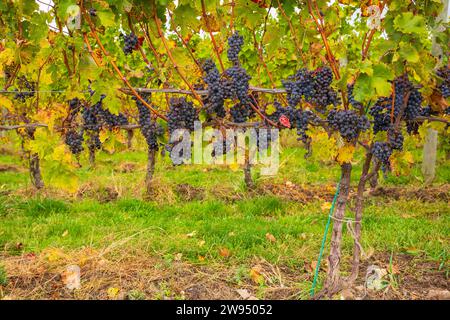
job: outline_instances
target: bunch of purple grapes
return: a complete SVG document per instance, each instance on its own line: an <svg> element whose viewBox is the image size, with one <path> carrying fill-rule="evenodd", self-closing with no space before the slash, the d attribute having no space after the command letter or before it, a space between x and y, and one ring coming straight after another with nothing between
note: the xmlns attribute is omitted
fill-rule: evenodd
<svg viewBox="0 0 450 320"><path fill-rule="evenodd" d="M167 113L169 134L172 134L175 130L180 129L185 129L191 132L194 130L194 124L198 119L197 111L194 107L192 102L189 102L183 97L179 98L171 98L169 101L169 112Z"/></svg>
<svg viewBox="0 0 450 320"><path fill-rule="evenodd" d="M408 78L407 74L406 74L399 77L394 80L395 91L394 110L394 114L395 118L399 116L403 116L406 120L414 120L420 113L421 104L423 99L421 94L416 87L412 84Z"/></svg>
<svg viewBox="0 0 450 320"><path fill-rule="evenodd" d="M373 131L375 134L381 131L387 131L391 126L391 109L392 103L391 105L392 99L390 98L383 97L378 99L376 103L370 108L369 113L374 119Z"/></svg>
<svg viewBox="0 0 450 320"><path fill-rule="evenodd" d="M380 161L381 164L388 167L390 162L389 159L392 153L392 149L387 142L375 142L372 148L372 152L375 158Z"/></svg>
<svg viewBox="0 0 450 320"><path fill-rule="evenodd" d="M202 68L205 74L203 78L204 81L207 85L208 96L207 97L207 112L210 114L215 114L219 117L223 118L226 113L224 107L224 96L223 87L219 71L215 63L211 59L207 59L203 64Z"/></svg>
<svg viewBox="0 0 450 320"><path fill-rule="evenodd" d="M243 43L244 45L243 37L239 35L239 34L236 30L228 39L228 43L229 47L227 51L227 56L229 61L233 63L233 65L239 65L239 53L241 50Z"/></svg>
<svg viewBox="0 0 450 320"><path fill-rule="evenodd" d="M136 105L138 109L140 130L142 134L146 140L149 150L157 150L159 146L157 139L158 136L163 134L163 129L157 122L152 120L150 111L141 101L134 97L132 98L136 101ZM149 96L143 96L143 99L149 104Z"/></svg>
<svg viewBox="0 0 450 320"><path fill-rule="evenodd" d="M369 113L374 119L374 123L373 130L375 134L381 131L386 131L392 127L393 123L397 122L398 117L402 117L398 120L404 120L406 121L408 133L414 132L417 126L417 124L413 121L419 116L426 114L430 109L421 107L423 99L421 94L417 88L409 81L407 74L394 79L395 93L395 100L393 95L379 98L375 104L370 107ZM394 99L394 106L392 106L392 102ZM391 119L392 114L393 118Z"/></svg>
<svg viewBox="0 0 450 320"><path fill-rule="evenodd" d="M339 99L336 91L331 86L333 75L331 70L328 66L311 71L305 68L298 70L294 76L290 76L287 80L282 80L283 86L285 87L287 94L287 100L289 105L294 108L303 100L313 105L319 112L324 113L326 109L329 105L335 105L339 104Z"/></svg>
<svg viewBox="0 0 450 320"><path fill-rule="evenodd" d="M34 96L35 94L34 89L35 91L35 82L31 82L27 80L25 76L21 76L17 78L18 82L18 87L19 85L20 90L16 89L14 90L16 93L14 97L14 99L24 102L29 98ZM22 91L24 89L27 91Z"/></svg>
<svg viewBox="0 0 450 320"><path fill-rule="evenodd" d="M450 97L450 68L447 66L440 68L437 72L438 77L442 78L442 81L440 85L439 86L439 90L440 90L443 97L446 98Z"/></svg>
<svg viewBox="0 0 450 320"><path fill-rule="evenodd" d="M72 118L76 116L79 112L81 109L81 102L78 97L77 99L76 97L68 101L69 107L69 112L70 118Z"/></svg>
<svg viewBox="0 0 450 320"><path fill-rule="evenodd" d="M102 94L98 102L94 104L91 108L97 119L98 123L102 126L104 125L111 129L112 128L117 127L128 124L128 119L124 114L120 113L116 115L112 113L107 109L103 108L103 100L107 97Z"/></svg>
<svg viewBox="0 0 450 320"><path fill-rule="evenodd" d="M123 51L125 55L131 54L138 44L138 38L135 34L131 32L129 35L123 34L122 35L122 36L124 40L124 44Z"/></svg>
<svg viewBox="0 0 450 320"><path fill-rule="evenodd" d="M84 140L83 135L83 129L80 130L80 132L76 132L76 131L72 129L67 132L65 136L65 144L69 146L71 153L75 155L79 155L83 150L83 146L82 145Z"/></svg>
<svg viewBox="0 0 450 320"><path fill-rule="evenodd" d="M404 137L400 129L395 130L394 128L390 128L387 132L388 136L388 140L390 147L394 150L403 150Z"/></svg>
<svg viewBox="0 0 450 320"><path fill-rule="evenodd" d="M359 135L360 131L367 131L370 127L370 122L366 116L359 116L355 111L351 110L331 110L327 117L328 122L331 128L338 131L343 138L348 141L354 141Z"/></svg>

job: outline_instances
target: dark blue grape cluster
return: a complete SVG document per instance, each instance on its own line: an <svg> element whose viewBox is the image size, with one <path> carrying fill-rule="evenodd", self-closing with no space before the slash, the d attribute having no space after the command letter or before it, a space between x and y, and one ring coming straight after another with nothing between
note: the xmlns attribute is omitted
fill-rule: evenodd
<svg viewBox="0 0 450 320"><path fill-rule="evenodd" d="M87 141L88 147L91 152L93 152L101 148L101 142L99 136L100 130L102 126L102 122L99 114L101 107L102 101L106 96L102 95L99 101L95 104L89 107L84 106L82 112L83 128L87 133L89 137Z"/></svg>
<svg viewBox="0 0 450 320"><path fill-rule="evenodd" d="M413 89L410 94L408 100L407 105L404 116L406 120L412 120L419 116L422 108L421 106L422 102L423 99L421 94L417 89Z"/></svg>
<svg viewBox="0 0 450 320"><path fill-rule="evenodd" d="M431 115L433 111L430 106L426 106L426 107L421 108L420 112L420 116L427 117L431 116Z"/></svg>
<svg viewBox="0 0 450 320"><path fill-rule="evenodd" d="M387 131L397 119L400 115L401 120L406 120L408 132L415 132L414 128L418 125L413 122L414 119L423 114L424 110L421 106L423 100L422 95L419 91L409 80L407 74L394 79L395 93L395 100L392 95L389 97L380 97L375 104L370 108L369 113L374 119L374 123L373 130L375 134L381 131ZM394 107L392 111L392 102L394 99ZM391 114L394 117L391 119ZM429 109L425 109L426 112Z"/></svg>
<svg viewBox="0 0 450 320"><path fill-rule="evenodd" d="M82 111L83 127L84 129L88 130L99 131L101 126L101 124L99 123L97 115L94 108L90 107L84 107Z"/></svg>
<svg viewBox="0 0 450 320"><path fill-rule="evenodd" d="M15 94L14 99L24 102L29 98L34 96L35 94L34 89L35 91L35 83L33 82L28 81L25 76L21 76L17 78L18 82L18 87L19 85L20 90L16 89L13 91L17 93ZM25 88L25 91L21 91L24 90Z"/></svg>
<svg viewBox="0 0 450 320"><path fill-rule="evenodd" d="M238 123L242 123L246 122L250 115L250 111L248 107L249 106L244 105L241 103L236 103L235 105L230 108L230 114L233 122Z"/></svg>
<svg viewBox="0 0 450 320"><path fill-rule="evenodd" d="M80 98L74 98L70 100L69 99L68 105L69 103L69 114L71 118L72 118L78 114L81 109L81 101L78 99Z"/></svg>
<svg viewBox="0 0 450 320"><path fill-rule="evenodd" d="M390 147L394 150L403 150L404 137L403 136L402 132L399 130L395 130L394 128L390 128L387 132L388 136L388 139Z"/></svg>
<svg viewBox="0 0 450 320"><path fill-rule="evenodd" d="M102 94L98 102L91 106L92 111L97 118L98 123L102 126L104 125L111 129L112 128L128 124L128 119L124 114L120 113L117 115L113 114L107 109L103 108L103 100L107 97Z"/></svg>
<svg viewBox="0 0 450 320"><path fill-rule="evenodd" d="M249 85L249 80L252 78L247 74L246 70L238 66L234 66L224 71L224 77L230 81L225 81L225 87L230 89L228 91L224 92L226 97L232 99L238 99L241 103L245 105L249 103L250 99L248 95Z"/></svg>
<svg viewBox="0 0 450 320"><path fill-rule="evenodd" d="M309 121L311 121L315 116L312 111L308 110L298 110L297 114L296 115L295 126L297 130L297 134L298 138L296 138L306 144L307 143L308 143L311 139L307 133Z"/></svg>
<svg viewBox="0 0 450 320"><path fill-rule="evenodd" d="M95 17L97 16L97 12L95 8L90 8L89 11L88 10L90 16Z"/></svg>
<svg viewBox="0 0 450 320"><path fill-rule="evenodd" d="M418 132L419 126L419 122L411 120L406 122L407 133L411 135L412 134L417 134ZM430 106L427 106L422 108L421 107L419 115L425 117L429 117L434 113L435 113Z"/></svg>
<svg viewBox="0 0 450 320"><path fill-rule="evenodd" d="M211 59L208 59L203 63L202 67L205 74L203 78L204 81L207 85L208 94L207 99L207 112L210 114L215 114L219 117L223 118L226 113L224 107L224 95L222 83L219 71L215 64Z"/></svg>
<svg viewBox="0 0 450 320"><path fill-rule="evenodd" d="M228 39L228 43L229 47L227 51L227 56L230 62L231 62L235 65L239 65L239 52L240 52L243 45L244 44L243 37L239 35L239 34L236 30Z"/></svg>
<svg viewBox="0 0 450 320"><path fill-rule="evenodd" d="M234 66L226 70L225 69L222 85L225 98L234 100L234 101L238 100L239 102L234 105L230 110L234 122L245 122L252 114L253 109L251 108L250 103L255 103L252 98L248 95L249 85L249 81L251 77L247 74L246 70L238 66Z"/></svg>
<svg viewBox="0 0 450 320"><path fill-rule="evenodd" d="M376 142L373 144L372 151L374 157L380 161L382 165L387 166L389 166L389 159L392 153L392 149L391 148L387 142Z"/></svg>
<svg viewBox="0 0 450 320"><path fill-rule="evenodd" d="M123 51L125 55L131 54L138 44L138 38L135 34L131 32L129 35L123 34L122 33L122 37L124 40L124 44Z"/></svg>
<svg viewBox="0 0 450 320"><path fill-rule="evenodd" d="M157 122L152 120L150 111L140 100L135 97L132 98L136 101L136 105L138 109L140 130L142 134L146 140L149 150L157 150L159 146L157 139L158 136L163 134L163 129ZM142 96L145 101L149 104L149 96Z"/></svg>
<svg viewBox="0 0 450 320"><path fill-rule="evenodd" d="M450 68L447 66L440 68L437 72L438 77L442 78L442 81L438 88L439 88L443 97L446 98L450 97Z"/></svg>
<svg viewBox="0 0 450 320"><path fill-rule="evenodd" d="M287 118L290 124L290 128L296 128L296 132L298 136L298 140L302 141L303 143L307 143L310 139L307 133L309 122L313 122L319 118L310 110L305 110L295 109L290 106L284 107L277 101L275 101L274 105L276 109L273 113L267 116L268 119L274 122L280 122L280 118L283 116ZM281 128L285 128L282 125Z"/></svg>
<svg viewBox="0 0 450 320"><path fill-rule="evenodd" d="M171 98L169 101L169 112L167 113L169 134L172 134L175 130L180 129L184 129L188 130L192 132L194 129L194 122L198 120L197 110L194 107L192 102L189 102L183 97L180 98Z"/></svg>
<svg viewBox="0 0 450 320"><path fill-rule="evenodd" d="M423 99L421 94L416 87L412 84L408 78L407 74L399 77L394 80L395 92L394 110L394 114L395 118L399 116L403 111L402 117L407 120L414 120L420 113L421 104Z"/></svg>
<svg viewBox="0 0 450 320"><path fill-rule="evenodd" d="M303 100L314 106L319 112L324 113L327 106L332 105L336 106L340 102L336 91L331 86L333 75L331 70L328 66L311 71L305 68L298 70L294 76L290 76L287 80L282 80L283 86L285 87L287 94L287 100L289 105L294 108Z"/></svg>
<svg viewBox="0 0 450 320"><path fill-rule="evenodd" d="M203 80L207 85L208 95L204 101L207 108L206 110L208 115L216 114L215 115L222 118L226 116L224 104L227 99L233 100L234 104L230 109L231 118L235 122L245 122L254 114L250 104L258 104L249 95L249 82L251 78L247 73L245 69L240 66L239 59L239 53L243 44L243 37L236 32L228 38L229 48L227 54L228 58L234 65L220 74L214 62L210 59L205 60L202 66L204 74Z"/></svg>
<svg viewBox="0 0 450 320"><path fill-rule="evenodd" d="M70 130L66 133L65 138L65 144L69 146L71 153L75 155L79 155L83 150L83 146L82 145L84 140L83 135L83 130L79 130L81 131L79 133L74 130Z"/></svg>
<svg viewBox="0 0 450 320"><path fill-rule="evenodd" d="M89 138L87 142L89 150L92 152L96 150L100 150L102 145L101 141L99 137L99 132L93 132L89 133Z"/></svg>
<svg viewBox="0 0 450 320"><path fill-rule="evenodd" d="M387 131L391 126L391 98L382 97L378 99L376 103L370 108L369 113L374 119L373 130L374 134L375 134L381 131Z"/></svg>
<svg viewBox="0 0 450 320"><path fill-rule="evenodd" d="M110 128L126 125L128 124L128 120L126 116L124 114L120 113L118 115L112 114L108 109L104 109L102 107L99 111L99 114L102 121Z"/></svg>
<svg viewBox="0 0 450 320"><path fill-rule="evenodd" d="M271 114L267 116L268 119L274 122L279 122L280 118L284 116L288 118L292 128L295 124L296 119L298 111L290 106L284 107L277 101L274 101L273 106L275 107L275 111Z"/></svg>
<svg viewBox="0 0 450 320"><path fill-rule="evenodd" d="M339 131L340 135L347 141L354 141L359 135L360 131L367 131L370 127L370 122L366 116L359 116L355 111L351 110L331 110L327 117L328 122L331 128L335 130Z"/></svg>

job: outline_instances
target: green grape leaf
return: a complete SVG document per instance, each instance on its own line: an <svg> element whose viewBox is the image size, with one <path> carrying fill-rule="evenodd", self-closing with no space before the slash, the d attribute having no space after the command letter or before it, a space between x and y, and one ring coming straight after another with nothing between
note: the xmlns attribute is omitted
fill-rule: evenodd
<svg viewBox="0 0 450 320"><path fill-rule="evenodd" d="M425 19L421 16L415 15L411 12L406 12L397 16L394 20L394 25L395 29L403 33L412 34L426 34L426 30Z"/></svg>
<svg viewBox="0 0 450 320"><path fill-rule="evenodd" d="M402 58L411 63L417 63L419 60L419 54L417 50L409 43L401 42L400 45L399 53Z"/></svg>

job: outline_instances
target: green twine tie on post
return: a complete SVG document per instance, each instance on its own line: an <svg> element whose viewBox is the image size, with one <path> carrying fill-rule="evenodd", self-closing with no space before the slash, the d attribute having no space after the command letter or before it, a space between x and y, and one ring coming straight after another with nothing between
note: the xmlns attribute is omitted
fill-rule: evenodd
<svg viewBox="0 0 450 320"><path fill-rule="evenodd" d="M314 296L315 290L317 283L318 274L320 267L322 257L328 232L332 217L334 210L335 204L340 191L340 188L341 178L337 186L336 192L333 199L329 214L324 233L322 241L318 259L316 267L312 286L310 294L311 294L311 297Z"/></svg>

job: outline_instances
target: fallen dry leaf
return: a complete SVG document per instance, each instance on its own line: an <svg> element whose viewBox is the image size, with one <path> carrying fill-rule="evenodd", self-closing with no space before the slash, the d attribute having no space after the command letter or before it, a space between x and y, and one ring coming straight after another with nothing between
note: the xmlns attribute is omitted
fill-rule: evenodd
<svg viewBox="0 0 450 320"><path fill-rule="evenodd" d="M264 279L262 275L261 274L261 268L259 265L255 265L250 271L250 276L254 283L255 282L257 284L262 284L264 281Z"/></svg>
<svg viewBox="0 0 450 320"><path fill-rule="evenodd" d="M219 255L225 258L228 258L230 255L230 251L226 248L220 248L219 251Z"/></svg>
<svg viewBox="0 0 450 320"><path fill-rule="evenodd" d="M273 243L276 242L276 238L271 234L270 233L266 233L265 238L266 236L266 239Z"/></svg>
<svg viewBox="0 0 450 320"><path fill-rule="evenodd" d="M189 238L195 237L195 236L197 232L198 231L193 230L195 231L193 231L190 233L189 233L185 235Z"/></svg>
<svg viewBox="0 0 450 320"><path fill-rule="evenodd" d="M62 281L69 290L79 289L81 286L80 271L80 267L77 265L71 265L67 266L66 270L62 272L61 277Z"/></svg>
<svg viewBox="0 0 450 320"><path fill-rule="evenodd" d="M107 289L107 293L109 298L112 299L116 299L118 296L120 289L116 287L111 287Z"/></svg>
<svg viewBox="0 0 450 320"><path fill-rule="evenodd" d="M174 260L177 261L181 261L183 254L181 253L177 253L176 255L175 253Z"/></svg>
<svg viewBox="0 0 450 320"><path fill-rule="evenodd" d="M321 206L321 210L326 212L330 210L332 204L330 203L332 202L324 202Z"/></svg>
<svg viewBox="0 0 450 320"><path fill-rule="evenodd" d="M239 295L245 300L251 297L251 294L247 291L249 290L243 289L238 289L236 290Z"/></svg>

